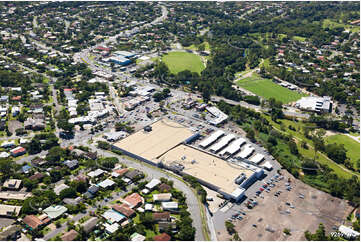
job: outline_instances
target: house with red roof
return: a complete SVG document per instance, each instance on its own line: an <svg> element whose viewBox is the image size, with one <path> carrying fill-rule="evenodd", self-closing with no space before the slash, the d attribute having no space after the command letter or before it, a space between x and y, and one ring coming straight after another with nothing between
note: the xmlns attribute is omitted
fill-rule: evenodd
<svg viewBox="0 0 361 242"><path fill-rule="evenodd" d="M131 208L125 203L124 203L120 205L118 204L116 204L112 206L113 210L114 210L124 215L129 218L135 215L135 211Z"/></svg>
<svg viewBox="0 0 361 242"><path fill-rule="evenodd" d="M27 227L31 229L31 230L35 230L47 224L51 221L49 217L46 215L44 214L38 217L34 215L28 215L24 217L22 221L26 226Z"/></svg>
<svg viewBox="0 0 361 242"><path fill-rule="evenodd" d="M171 240L171 236L170 236L166 233L162 233L162 234L154 236L153 239L155 241L169 241Z"/></svg>
<svg viewBox="0 0 361 242"><path fill-rule="evenodd" d="M20 156L26 153L26 149L20 146L15 148L11 150L10 151L11 155L14 157Z"/></svg>
<svg viewBox="0 0 361 242"><path fill-rule="evenodd" d="M144 198L137 193L132 193L132 194L127 196L127 197L123 199L123 203L127 204L130 208L136 208L140 206L144 203Z"/></svg>

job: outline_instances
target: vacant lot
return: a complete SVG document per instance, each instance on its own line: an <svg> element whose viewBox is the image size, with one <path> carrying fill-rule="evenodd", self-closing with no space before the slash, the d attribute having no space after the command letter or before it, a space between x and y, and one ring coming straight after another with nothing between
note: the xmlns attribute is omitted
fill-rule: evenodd
<svg viewBox="0 0 361 242"><path fill-rule="evenodd" d="M10 132L14 134L15 134L16 129L23 128L23 124L20 122L16 120L12 120L8 122L8 127Z"/></svg>
<svg viewBox="0 0 361 242"><path fill-rule="evenodd" d="M357 162L361 162L359 161L360 157L360 143L345 135L338 134L340 135L336 135L328 136L326 139L326 143L331 144L329 143L343 144L345 148L347 151L347 157L353 162L355 167L356 167Z"/></svg>
<svg viewBox="0 0 361 242"><path fill-rule="evenodd" d="M162 57L162 61L166 64L171 72L175 74L182 71L187 70L199 73L204 70L204 66L201 59L198 55L192 53L184 52L170 52Z"/></svg>
<svg viewBox="0 0 361 242"><path fill-rule="evenodd" d="M239 80L237 84L241 87L257 95L266 99L273 98L277 100L282 101L282 103L287 103L295 101L306 95L299 93L295 91L292 91L277 84L273 82L269 79L264 79L256 74L251 75L253 76Z"/></svg>
<svg viewBox="0 0 361 242"><path fill-rule="evenodd" d="M258 197L254 198L259 204L251 210L242 205L242 210L247 212L242 221L234 220L235 228L242 240L269 240L273 241L282 240L305 240L304 233L307 230L314 233L320 223L324 224L328 233L331 231L333 226L339 226L346 218L353 208L349 206L345 200L341 200L321 191L315 189L295 179L286 171L282 169L282 174L285 174L285 179L275 183L276 186L272 188L270 193L263 192L261 195L265 198ZM225 230L218 235L218 240L227 240L231 237ZM289 176L291 180L292 191L288 191L284 188ZM291 234L287 236L283 232L284 229L289 229ZM276 191L282 191L279 197L274 196ZM295 208L291 208L286 202L290 203ZM299 197L300 193L304 195L304 199Z"/></svg>

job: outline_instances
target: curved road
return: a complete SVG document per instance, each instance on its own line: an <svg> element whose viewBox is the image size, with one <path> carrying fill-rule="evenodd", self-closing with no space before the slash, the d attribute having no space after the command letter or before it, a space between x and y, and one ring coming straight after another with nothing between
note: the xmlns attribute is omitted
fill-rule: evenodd
<svg viewBox="0 0 361 242"><path fill-rule="evenodd" d="M193 220L193 226L196 230L195 241L204 241L205 239L202 232L202 222L200 210L204 208L201 208L195 195L191 188L183 182L171 176L157 168L153 167L142 162L138 162L125 159L118 155L114 153L102 150L99 149L92 145L87 145L92 148L93 151L97 151L99 155L106 157L112 156L113 157L117 157L120 161L122 163L128 166L128 167L132 167L140 170L144 172L151 178L158 178L164 177L174 182L174 187L178 189L183 192L186 198L186 202L188 206L188 210L190 213Z"/></svg>

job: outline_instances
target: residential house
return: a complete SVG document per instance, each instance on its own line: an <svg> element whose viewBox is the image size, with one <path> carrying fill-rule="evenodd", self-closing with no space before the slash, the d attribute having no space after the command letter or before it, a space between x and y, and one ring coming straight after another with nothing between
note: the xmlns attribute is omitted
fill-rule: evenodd
<svg viewBox="0 0 361 242"><path fill-rule="evenodd" d="M89 219L84 223L82 225L84 232L88 234L88 233L92 232L97 225L99 220L97 217L92 217Z"/></svg>
<svg viewBox="0 0 361 242"><path fill-rule="evenodd" d="M170 236L166 233L162 233L162 234L154 236L153 239L155 241L169 241L171 240L171 236Z"/></svg>
<svg viewBox="0 0 361 242"><path fill-rule="evenodd" d="M13 149L10 150L10 154L14 157L17 157L25 154L26 153L26 149L20 146L18 147L17 147Z"/></svg>
<svg viewBox="0 0 361 242"><path fill-rule="evenodd" d="M59 195L61 191L63 191L65 189L69 188L69 186L65 184L61 184L57 185L54 189L54 191L56 195Z"/></svg>
<svg viewBox="0 0 361 242"><path fill-rule="evenodd" d="M111 224L121 222L126 220L128 218L122 214L114 210L110 209L106 211L105 211L102 217L106 219L109 224Z"/></svg>
<svg viewBox="0 0 361 242"><path fill-rule="evenodd" d="M43 178L44 176L44 174L37 172L39 173L36 173L28 178L30 179L28 180L39 180Z"/></svg>
<svg viewBox="0 0 361 242"><path fill-rule="evenodd" d="M99 187L95 185L93 185L89 187L88 190L88 191L83 195L88 198L93 198L95 194L99 191Z"/></svg>
<svg viewBox="0 0 361 242"><path fill-rule="evenodd" d="M128 168L124 168L122 169L117 169L112 172L112 176L115 177L121 177L130 170L126 169Z"/></svg>
<svg viewBox="0 0 361 242"><path fill-rule="evenodd" d="M32 167L28 165L24 165L23 167L22 165L21 171L26 174L30 172L28 171L30 171Z"/></svg>
<svg viewBox="0 0 361 242"><path fill-rule="evenodd" d="M64 161L64 163L69 169L73 169L77 167L78 165L78 160L68 160Z"/></svg>
<svg viewBox="0 0 361 242"><path fill-rule="evenodd" d="M97 159L97 152L89 152L85 154L85 156L86 158L94 160Z"/></svg>
<svg viewBox="0 0 361 242"><path fill-rule="evenodd" d="M178 203L176 202L162 202L161 205L164 211L165 210L171 211L178 210Z"/></svg>
<svg viewBox="0 0 361 242"><path fill-rule="evenodd" d="M137 208L137 207L142 205L144 202L144 198L137 193L132 193L132 194L127 196L127 197L123 199L123 202L127 204L130 208Z"/></svg>
<svg viewBox="0 0 361 242"><path fill-rule="evenodd" d="M22 207L21 206L17 206L7 205L0 204L0 217L17 217L19 214Z"/></svg>
<svg viewBox="0 0 361 242"><path fill-rule="evenodd" d="M113 205L112 208L116 211L124 215L129 218L133 217L135 215L135 211L126 204L124 203L120 205L118 204Z"/></svg>
<svg viewBox="0 0 361 242"><path fill-rule="evenodd" d="M15 141L13 140L11 141L6 141L1 144L1 148L11 148L15 146Z"/></svg>
<svg viewBox="0 0 361 242"><path fill-rule="evenodd" d="M1 152L0 154L0 158L7 158L11 155L7 152Z"/></svg>
<svg viewBox="0 0 361 242"><path fill-rule="evenodd" d="M43 226L44 226L50 222L50 218L47 215L43 214L38 217L34 215L28 215L24 217L22 221L26 226L28 228L32 230L35 230Z"/></svg>
<svg viewBox="0 0 361 242"><path fill-rule="evenodd" d="M78 232L73 229L67 232L62 236L61 235L61 240L64 241L72 241L76 239L76 238L79 234Z"/></svg>
<svg viewBox="0 0 361 242"><path fill-rule="evenodd" d="M0 199L5 200L25 200L27 198L31 197L32 195L31 193L25 192L4 191L1 191L0 194Z"/></svg>
<svg viewBox="0 0 361 242"><path fill-rule="evenodd" d="M41 130L45 129L45 124L43 119L36 119L38 118L34 119L29 117L24 121L24 128L26 129L37 130Z"/></svg>
<svg viewBox="0 0 361 242"><path fill-rule="evenodd" d="M153 209L153 204L147 203L146 202L144 209L146 211L152 211Z"/></svg>
<svg viewBox="0 0 361 242"><path fill-rule="evenodd" d="M70 205L76 205L83 201L84 200L80 197L76 197L78 198L64 198L63 201L65 204Z"/></svg>
<svg viewBox="0 0 361 242"><path fill-rule="evenodd" d="M92 178L94 178L102 176L105 172L104 170L98 168L97 170L89 172L87 175Z"/></svg>
<svg viewBox="0 0 361 242"><path fill-rule="evenodd" d="M42 158L38 157L36 158L34 158L31 162L32 165L35 166L41 166L47 163L48 161Z"/></svg>
<svg viewBox="0 0 361 242"><path fill-rule="evenodd" d="M156 202L165 202L170 201L172 197L171 193L162 193L158 194L153 194L153 201Z"/></svg>
<svg viewBox="0 0 361 242"><path fill-rule="evenodd" d="M162 183L161 182L159 179L152 179L150 182L145 185L146 188L151 191L157 186Z"/></svg>
<svg viewBox="0 0 361 242"><path fill-rule="evenodd" d="M164 221L170 221L170 212L155 212L157 213L153 213L153 219L155 222Z"/></svg>
<svg viewBox="0 0 361 242"><path fill-rule="evenodd" d="M169 229L174 230L176 229L176 224L172 222L166 221L160 221L158 224L158 228L160 232L165 232L171 230Z"/></svg>
<svg viewBox="0 0 361 242"><path fill-rule="evenodd" d="M85 182L87 182L87 177L83 174L79 174L75 179L75 180Z"/></svg>
<svg viewBox="0 0 361 242"><path fill-rule="evenodd" d="M113 181L109 179L107 179L103 181L98 184L99 187L106 189L113 187L116 183Z"/></svg>
<svg viewBox="0 0 361 242"><path fill-rule="evenodd" d="M130 236L130 240L133 241L143 241L147 238L146 237L142 235L135 232L136 233L134 233Z"/></svg>
<svg viewBox="0 0 361 242"><path fill-rule="evenodd" d="M67 210L67 208L63 206L59 205L53 206L55 205L53 205L43 210L45 214L46 213L47 214L49 218L54 219L55 219L64 214Z"/></svg>
<svg viewBox="0 0 361 242"><path fill-rule="evenodd" d="M0 102L8 102L9 98L9 96L5 95L1 96L0 97Z"/></svg>
<svg viewBox="0 0 361 242"><path fill-rule="evenodd" d="M118 223L115 223L111 224L111 225L106 223L105 226L105 231L107 234L111 234L117 231L119 228L120 227Z"/></svg>
<svg viewBox="0 0 361 242"><path fill-rule="evenodd" d="M163 183L159 185L159 191L162 192L170 192L172 188L167 184Z"/></svg>
<svg viewBox="0 0 361 242"><path fill-rule="evenodd" d="M22 180L16 179L9 179L4 182L3 187L4 188L8 190L19 190L21 186L22 182Z"/></svg>
<svg viewBox="0 0 361 242"><path fill-rule="evenodd" d="M17 225L10 225L2 230L2 232L0 232L0 241L9 241L13 240L14 241L18 239L20 237L21 233L21 228Z"/></svg>
<svg viewBox="0 0 361 242"><path fill-rule="evenodd" d="M136 169L126 172L126 175L125 173L124 177L129 179L132 180L143 175L144 174L140 171Z"/></svg>

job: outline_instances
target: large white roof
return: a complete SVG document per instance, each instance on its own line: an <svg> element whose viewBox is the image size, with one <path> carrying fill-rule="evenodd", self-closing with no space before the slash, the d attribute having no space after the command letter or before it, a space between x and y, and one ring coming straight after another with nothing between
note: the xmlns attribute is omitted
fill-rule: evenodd
<svg viewBox="0 0 361 242"><path fill-rule="evenodd" d="M220 137L223 135L224 135L224 131L220 130L218 130L213 133L206 139L202 141L199 145L202 147L206 147L215 141Z"/></svg>
<svg viewBox="0 0 361 242"><path fill-rule="evenodd" d="M252 153L254 150L254 148L249 144L247 144L243 150L236 156L242 158L243 158L243 159L247 157L252 154Z"/></svg>
<svg viewBox="0 0 361 242"><path fill-rule="evenodd" d="M210 149L212 151L217 152L235 138L235 135L233 134L228 134L228 135L224 137L217 143L213 145Z"/></svg>
<svg viewBox="0 0 361 242"><path fill-rule="evenodd" d="M258 164L264 159L264 155L257 153L257 154L250 158L249 160L254 163L257 164Z"/></svg>
<svg viewBox="0 0 361 242"><path fill-rule="evenodd" d="M244 138L238 138L238 139L234 141L228 146L219 153L222 155L223 155L227 153L231 154L231 155L235 154L246 141Z"/></svg>

